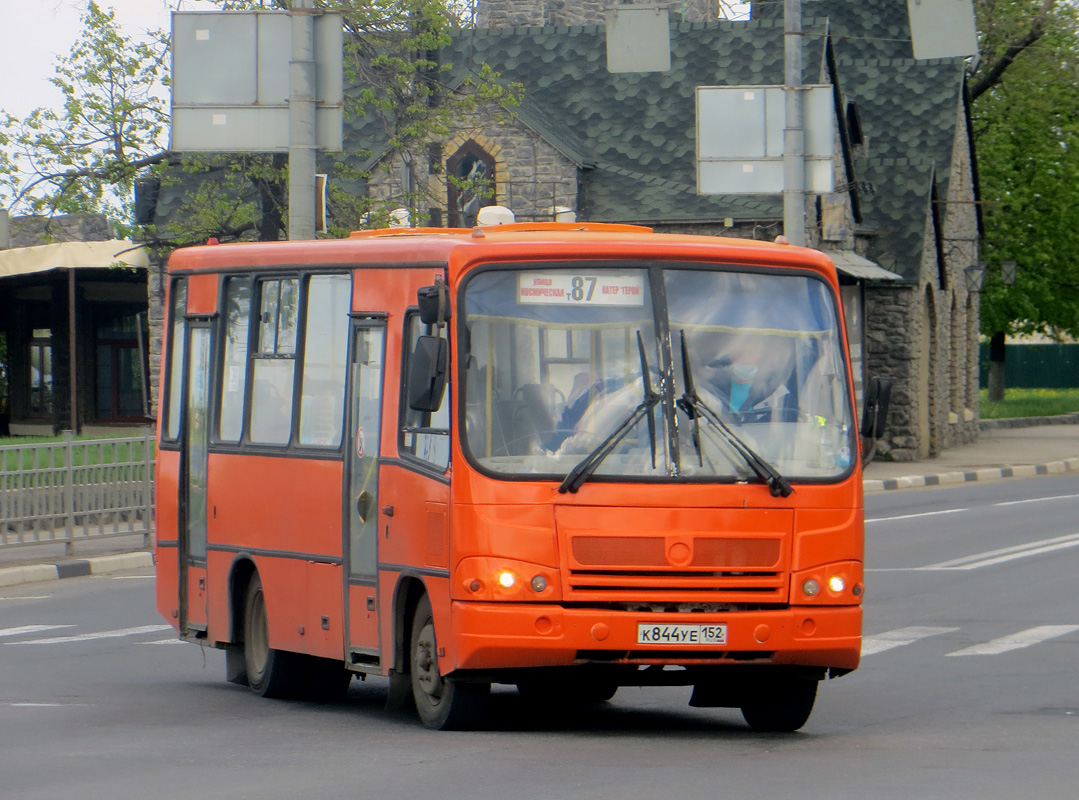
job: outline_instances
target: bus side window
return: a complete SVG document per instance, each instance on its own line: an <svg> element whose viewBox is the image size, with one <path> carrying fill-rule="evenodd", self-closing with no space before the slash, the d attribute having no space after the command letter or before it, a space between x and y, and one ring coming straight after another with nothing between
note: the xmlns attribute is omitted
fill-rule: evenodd
<svg viewBox="0 0 1079 800"><path fill-rule="evenodd" d="M434 412L422 412L410 408L408 402L409 388L406 384L402 399L402 422L399 444L400 452L428 462L443 471L449 466L450 442L449 386L445 389L439 409ZM419 337L426 332L418 313L411 313L406 320L406 338L407 345L402 375L409 376L409 360ZM447 326L433 330L431 334L447 339Z"/></svg>
<svg viewBox="0 0 1079 800"><path fill-rule="evenodd" d="M351 300L350 277L342 275L312 276L308 281L307 306L301 386L301 400L299 428L299 444L338 447L342 441L345 385L347 370L349 323L348 311Z"/></svg>
<svg viewBox="0 0 1079 800"><path fill-rule="evenodd" d="M180 434L181 410L183 391L181 384L183 369L183 357L185 341L186 283L183 279L175 280L172 286L171 321L169 364L168 400L166 410L165 439L177 440Z"/></svg>
<svg viewBox="0 0 1079 800"><path fill-rule="evenodd" d="M242 439L245 395L247 378L248 348L251 306L251 288L252 282L250 277L227 278L225 293L226 320L225 348L221 380L219 384L220 396L217 439L238 444Z"/></svg>
<svg viewBox="0 0 1079 800"><path fill-rule="evenodd" d="M258 341L253 360L253 384L251 406L250 440L255 443L286 445L291 437L291 429L295 368L295 354L298 301L298 278L261 281L259 285L260 311Z"/></svg>

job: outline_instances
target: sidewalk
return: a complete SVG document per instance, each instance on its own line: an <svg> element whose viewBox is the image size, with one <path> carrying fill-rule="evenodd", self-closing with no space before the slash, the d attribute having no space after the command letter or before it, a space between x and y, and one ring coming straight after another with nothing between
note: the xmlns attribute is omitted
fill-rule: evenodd
<svg viewBox="0 0 1079 800"><path fill-rule="evenodd" d="M907 462L874 461L864 471L864 492L873 492L1060 473L1079 472L1079 414L1057 418L1040 418L1041 423L1024 427L1002 427L983 430L977 443L949 449L936 458ZM76 556L66 556L63 544L56 544L0 549L0 587L39 581L152 567L151 554L143 548L142 534L76 542Z"/></svg>
<svg viewBox="0 0 1079 800"><path fill-rule="evenodd" d="M1069 472L1079 472L1079 426L1072 415L1066 415L1070 422L1062 424L1064 418L1038 418L1049 423L1022 427L1006 427L982 429L978 442L946 450L939 457L911 462L872 462L864 471L864 489L866 493L898 489Z"/></svg>

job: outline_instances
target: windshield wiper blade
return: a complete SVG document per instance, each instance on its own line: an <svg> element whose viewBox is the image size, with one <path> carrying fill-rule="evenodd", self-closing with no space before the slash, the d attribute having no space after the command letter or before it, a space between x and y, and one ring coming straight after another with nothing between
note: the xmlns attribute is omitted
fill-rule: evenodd
<svg viewBox="0 0 1079 800"><path fill-rule="evenodd" d="M773 467L730 429L717 413L712 409L697 395L692 377L692 372L684 330L681 333L681 345L685 391L677 404L694 421L694 439L703 463L703 455L699 438L699 416L704 415L722 434L728 443L742 458L762 482L767 485L773 497L786 497L793 493L793 489L787 480Z"/></svg>
<svg viewBox="0 0 1079 800"><path fill-rule="evenodd" d="M619 427L610 434L569 472L558 488L559 493L576 493L582 484L590 477L603 461L636 425L643 416L647 415L653 470L655 466L656 450L656 435L654 418L651 411L662 397L652 389L641 331L636 331L642 368L642 379L644 391L644 397L642 401Z"/></svg>

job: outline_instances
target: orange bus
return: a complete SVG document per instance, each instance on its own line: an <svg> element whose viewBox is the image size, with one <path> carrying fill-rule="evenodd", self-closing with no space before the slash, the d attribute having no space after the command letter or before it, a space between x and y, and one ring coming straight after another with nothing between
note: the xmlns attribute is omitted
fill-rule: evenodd
<svg viewBox="0 0 1079 800"><path fill-rule="evenodd" d="M169 266L156 491L157 604L182 639L226 651L227 678L266 696L339 697L353 676L387 675L391 704L414 704L424 725L436 729L467 728L481 721L492 682L544 702L605 702L622 686L691 685L693 706L737 708L755 730L796 730L808 720L820 680L855 670L860 658L863 581L863 508L852 384L835 269L823 253L782 244L665 234L630 225L516 223L471 229L399 229L356 233L346 240L200 246L175 252Z"/></svg>

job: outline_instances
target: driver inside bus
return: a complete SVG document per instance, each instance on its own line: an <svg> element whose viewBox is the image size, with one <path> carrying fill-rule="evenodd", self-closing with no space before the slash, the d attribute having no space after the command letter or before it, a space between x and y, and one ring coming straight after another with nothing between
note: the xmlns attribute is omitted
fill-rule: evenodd
<svg viewBox="0 0 1079 800"><path fill-rule="evenodd" d="M721 411L734 415L751 413L756 416L770 416L778 410L791 404L793 398L787 385L791 373L790 352L784 341L774 341L774 337L744 335L738 337L724 352L707 364L704 387L720 401Z"/></svg>

